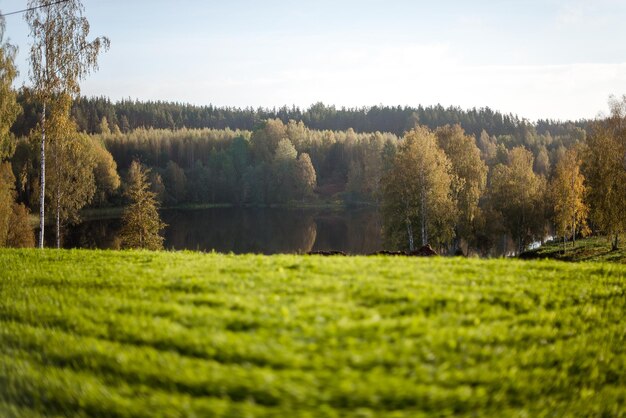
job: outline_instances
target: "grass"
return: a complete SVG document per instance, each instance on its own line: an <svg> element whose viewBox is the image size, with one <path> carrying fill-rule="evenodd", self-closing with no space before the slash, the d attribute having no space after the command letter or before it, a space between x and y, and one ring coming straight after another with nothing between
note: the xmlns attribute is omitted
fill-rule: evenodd
<svg viewBox="0 0 626 418"><path fill-rule="evenodd" d="M347 257L226 255L183 252L124 252L73 250L1 250L0 255L0 417L72 416L149 417L209 416L370 417L473 416L626 416L626 266L618 264L448 258Z"/></svg>
<svg viewBox="0 0 626 418"><path fill-rule="evenodd" d="M584 261L626 263L626 243L622 241L619 249L616 251L611 251L611 243L607 237L597 236L579 240L577 240L573 246L571 241L566 243L565 252L562 241L552 241L543 245L537 249L522 253L520 257L526 259L540 259L544 258L553 259L564 261L573 261L577 262Z"/></svg>

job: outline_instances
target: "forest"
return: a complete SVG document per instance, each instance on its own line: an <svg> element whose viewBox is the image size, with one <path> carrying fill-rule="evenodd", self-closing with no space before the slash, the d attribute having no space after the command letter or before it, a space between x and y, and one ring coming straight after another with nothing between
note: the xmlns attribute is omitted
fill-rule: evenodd
<svg viewBox="0 0 626 418"><path fill-rule="evenodd" d="M389 248L410 250L427 243L443 252L472 252L488 255L511 239L520 252L530 243L555 234L570 240L594 231L612 235L614 247L624 229L623 204L623 166L605 164L612 146L616 156L623 152L626 100L611 99L612 114L604 120L576 122L529 121L485 109L466 111L442 107L337 109L318 104L303 112L296 108L282 108L277 111L186 106L172 103L124 101L113 104L104 98L83 99L72 102L71 116L76 134L63 159L51 146L49 162L53 167L74 167L73 178L50 178L50 201L64 205L58 220L60 230L80 219L80 209L128 205L124 183L132 162L137 161L149 169L150 188L164 207L206 204L261 205L296 205L311 202L378 205L383 215L385 239ZM40 107L24 89L15 94L21 110L12 127L13 148L9 160L16 202L36 212L39 199L39 143L36 126ZM613 180L616 192L611 203L602 188ZM426 179L415 174L420 170L428 174ZM55 191L65 190L63 196L55 196Z"/></svg>

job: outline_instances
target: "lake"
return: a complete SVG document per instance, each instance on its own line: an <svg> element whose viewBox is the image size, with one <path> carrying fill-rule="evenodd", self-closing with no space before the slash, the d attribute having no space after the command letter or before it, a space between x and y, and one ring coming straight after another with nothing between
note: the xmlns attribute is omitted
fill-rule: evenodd
<svg viewBox="0 0 626 418"><path fill-rule="evenodd" d="M323 251L334 250L352 254L366 254L382 250L381 221L377 208L341 209L307 209L218 207L205 209L163 210L161 214L163 221L168 225L163 234L165 238L165 249L212 251L225 253L232 252L237 254L250 253L274 254L279 253L305 253L311 251ZM119 232L122 220L118 219L87 220L78 225L69 228L66 234L63 247L68 248L119 248Z"/></svg>

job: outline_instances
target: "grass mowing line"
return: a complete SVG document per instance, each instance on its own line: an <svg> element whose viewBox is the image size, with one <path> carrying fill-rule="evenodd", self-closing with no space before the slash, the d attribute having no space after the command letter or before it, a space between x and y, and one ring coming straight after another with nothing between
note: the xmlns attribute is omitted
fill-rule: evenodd
<svg viewBox="0 0 626 418"><path fill-rule="evenodd" d="M298 384L303 375L294 371L279 371L267 368L251 367L244 365L234 366L188 358L169 352L162 352L149 348L132 347L93 338L75 337L70 334L34 327L26 327L22 324L5 324L0 333L4 344L19 352L38 354L37 361L43 365L80 370L87 370L99 376L106 376L110 382L115 382L115 376L120 377L129 384L140 384L164 390L186 392L194 396L228 397L238 401L252 399L258 404L267 405L277 405L280 399L286 399L294 387L303 391L302 384ZM285 393L272 393L263 390L268 381L283 382L278 388L285 388ZM306 385L314 386L314 382L308 380Z"/></svg>
<svg viewBox="0 0 626 418"><path fill-rule="evenodd" d="M182 411L194 411L201 416L228 416L265 415L266 407L256 405L250 402L233 402L228 399L211 398L207 397L196 398L182 393L163 391L142 385L130 385L122 380L113 385L104 383L100 377L86 372L42 364L20 353L13 352L10 356L0 354L0 364L5 364L0 370L0 385L4 389L0 393L0 399L16 405L33 409L45 414L52 413L64 416L73 416L77 413L83 416L132 417L148 417L156 415L167 417L179 417Z"/></svg>
<svg viewBox="0 0 626 418"><path fill-rule="evenodd" d="M111 336L103 332L94 334L90 333L85 335L104 336L114 341L116 340L121 342L132 343L139 345L148 344L146 345L162 349L176 349L183 354L192 355L196 357L209 358L204 351L200 352L196 349L190 350L187 346L182 349L179 346L173 347L166 342L157 340L153 340L147 343L144 338L137 342L136 336L138 335L134 331L129 333L131 339L126 338L126 339L115 338L111 339ZM210 357L222 362L227 363L247 362L260 365L267 365L264 361L249 357L250 356L237 357L233 359L231 354L229 357L222 356L218 354ZM533 334L528 333L534 329L529 329L526 326L519 334L521 341L512 340L511 342L518 345L525 340L529 341L531 344L534 339L529 337ZM242 344L240 341L235 341L225 347L220 351L231 352L237 349L232 347ZM549 322L537 328L541 331L543 326L547 331L552 331L551 323ZM281 368L288 367L294 368L293 361L290 367L282 363L277 366ZM76 317L84 317L81 312L74 312ZM448 327L451 331L457 330L457 326ZM342 328L341 333L342 335L346 336L345 328ZM466 325L470 326L474 323L471 321L466 321ZM251 340L246 342L252 345L257 341ZM261 335L258 339L263 340L267 337ZM296 345L295 351L300 351L303 347L298 348ZM518 318L520 322L524 321L524 317ZM73 328L71 331L78 332L77 328ZM541 335L536 338L545 338L545 335ZM535 322L534 314L530 316ZM307 361L305 359L299 362L302 363ZM18 317L13 319L19 320L21 318ZM483 332L479 330L479 336ZM238 335L229 333L228 335ZM548 339L552 339L554 337L548 337ZM448 328L442 328L444 331ZM276 368L276 364L269 364L275 366ZM376 323L380 323L380 321L376 321ZM37 322L33 322L33 324L37 324ZM308 367L301 367L305 369ZM116 322L122 322L121 320ZM61 327L62 330L65 327ZM178 342L178 339L174 340ZM285 363L289 363L286 360Z"/></svg>

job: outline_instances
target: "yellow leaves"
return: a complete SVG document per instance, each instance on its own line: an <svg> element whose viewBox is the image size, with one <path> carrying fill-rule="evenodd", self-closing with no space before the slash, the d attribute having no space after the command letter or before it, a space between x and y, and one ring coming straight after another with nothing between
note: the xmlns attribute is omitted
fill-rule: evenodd
<svg viewBox="0 0 626 418"><path fill-rule="evenodd" d="M558 235L563 236L569 234L574 234L578 231L585 233L588 231L586 220L589 211L587 206L584 201L586 190L585 183L585 179L580 170L581 162L575 149L569 149L558 162L555 168L555 174L550 186L550 191L552 196L555 221Z"/></svg>

